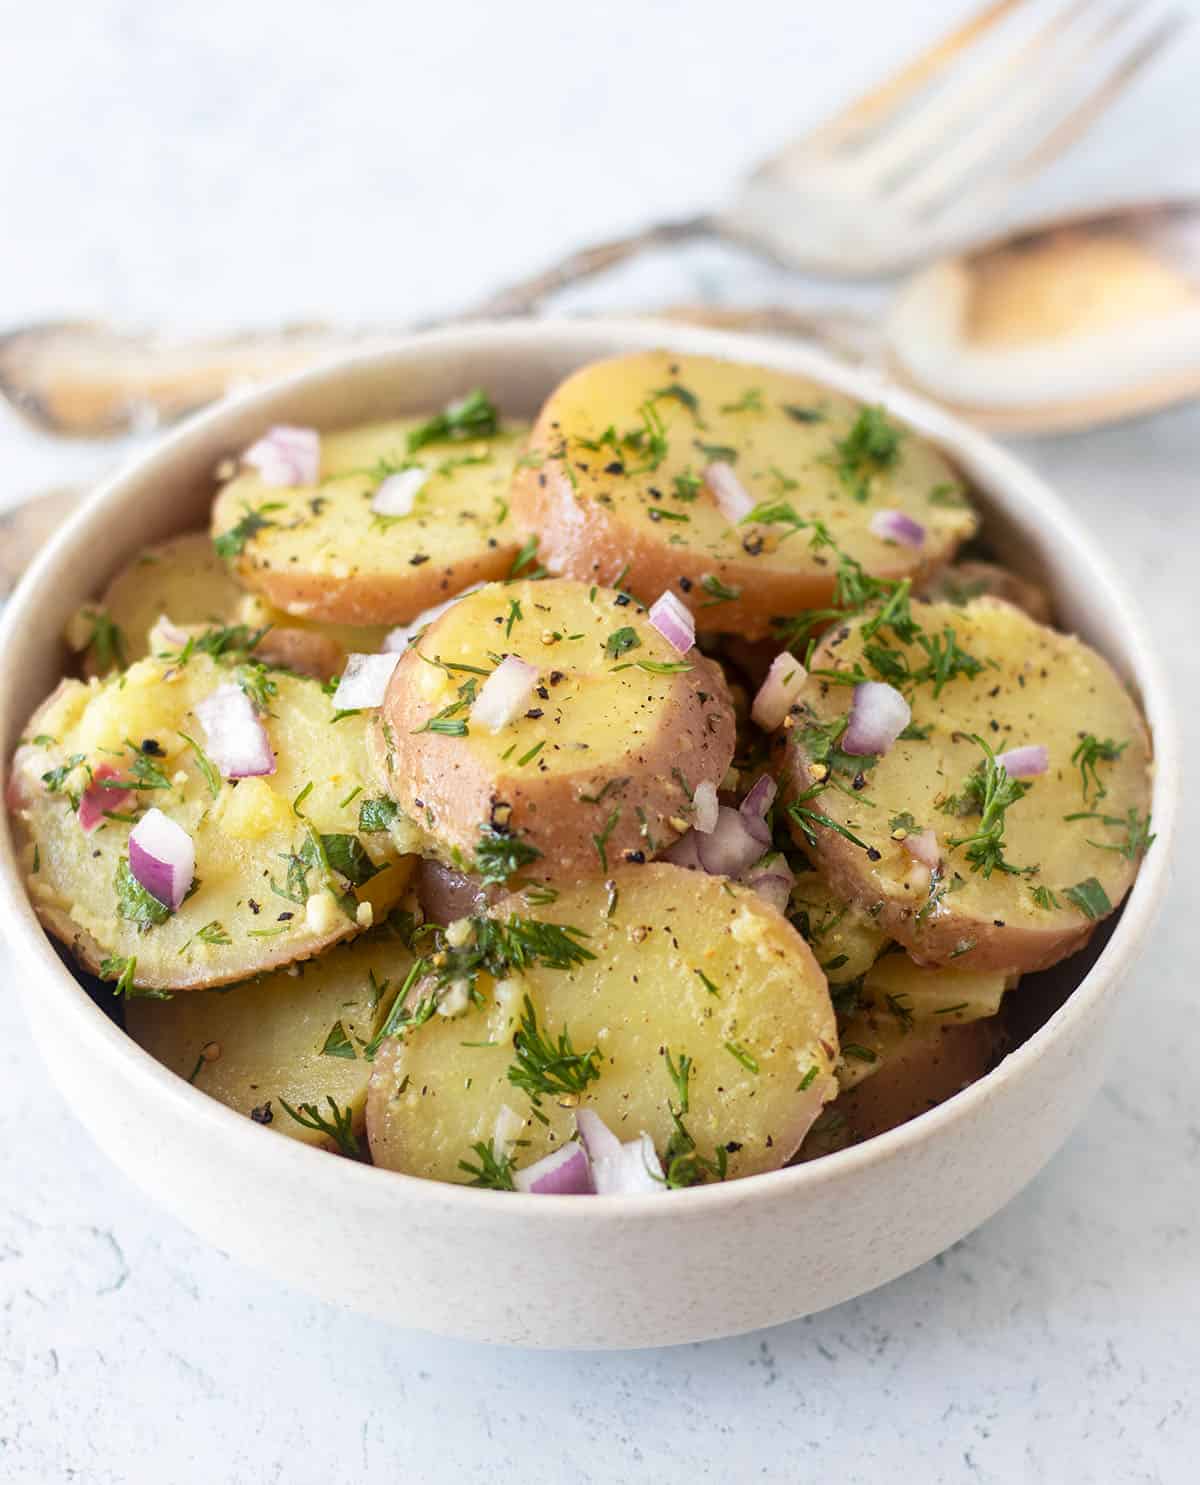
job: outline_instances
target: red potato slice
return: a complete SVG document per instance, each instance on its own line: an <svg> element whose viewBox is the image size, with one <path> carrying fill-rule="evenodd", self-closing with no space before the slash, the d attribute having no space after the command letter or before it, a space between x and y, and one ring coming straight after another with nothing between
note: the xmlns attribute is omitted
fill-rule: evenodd
<svg viewBox="0 0 1200 1485"><path fill-rule="evenodd" d="M197 652L186 660L149 657L102 682L64 681L34 715L13 761L8 793L31 902L47 930L69 946L88 971L145 990L183 990L225 984L307 958L360 931L399 900L411 870L387 832L358 835L359 806L371 783L363 716L333 722L333 703L316 681L224 664ZM271 776L224 780L203 751L206 734L194 707L241 676L270 706L262 721L277 764ZM189 834L196 850L193 890L171 914L124 878L134 820L153 805ZM80 796L101 768L135 786L112 799L115 813L87 833L76 811ZM311 850L309 825L327 841L332 871L300 855Z"/></svg>
<svg viewBox="0 0 1200 1485"><path fill-rule="evenodd" d="M403 419L321 436L320 479L315 487L268 486L253 470L240 472L220 489L213 508L212 534L231 561L238 580L289 615L329 623L355 625L399 625L472 584L507 575L522 544L508 517L508 487L525 431L515 426L485 438L424 444L410 455L409 440L422 421ZM408 515L388 516L374 513L371 503L388 472L415 466L427 474Z"/></svg>
<svg viewBox="0 0 1200 1485"><path fill-rule="evenodd" d="M622 593L565 580L493 584L464 597L431 624L402 657L389 685L375 739L381 777L403 812L427 833L428 850L459 868L488 872L479 850L495 855L516 844L514 864L559 883L581 874L605 873L621 860L644 861L672 844L692 823L692 793L705 781L719 786L733 756L736 727L720 668L693 649L683 656L652 626L644 610ZM518 656L535 669L536 679L513 719L495 731L471 718L471 698L485 686L502 653Z"/></svg>
<svg viewBox="0 0 1200 1485"><path fill-rule="evenodd" d="M595 363L570 376L547 401L531 433L529 455L514 477L511 505L520 530L538 537L540 558L551 571L586 581L621 583L647 601L669 588L689 605L701 630L729 631L752 641L770 633L772 619L831 604L836 573L826 551L813 551L806 535L783 524L734 525L702 479L713 463L729 464L754 504L786 504L802 519L823 521L842 550L879 578L925 578L943 566L976 525L946 458L917 434L817 383L766 369L713 359L648 352ZM918 549L888 541L871 531L871 517L884 510L900 510L920 523L925 535Z"/></svg>
<svg viewBox="0 0 1200 1485"><path fill-rule="evenodd" d="M475 1000L462 993L463 1013L450 1019L437 1015L386 1042L377 1059L368 1097L367 1127L375 1164L442 1181L464 1181L459 1161L477 1162L476 1144L506 1143L518 1167L530 1164L574 1135L576 1107L593 1109L624 1142L647 1132L668 1164L680 1089L666 1061L691 1058L685 1126L705 1162L724 1150L730 1178L777 1168L793 1154L822 1105L835 1092L836 1027L825 981L808 947L785 919L747 888L661 863L616 869L610 880L565 885L551 904L512 896L498 912L579 930L576 939L593 957L565 969L536 964L496 980L484 973L474 977ZM531 1094L508 1077L527 997L540 1032L555 1042L565 1034L576 1053L597 1049L597 1074L577 1096L542 1095L536 1113Z"/></svg>
<svg viewBox="0 0 1200 1485"><path fill-rule="evenodd" d="M802 823L792 816L793 833L804 842L835 894L870 911L881 929L923 963L981 970L1030 971L1047 967L1084 946L1098 921L1120 904L1135 877L1148 822L1151 764L1150 738L1136 705L1106 661L1078 639L1038 625L1018 609L997 600L979 599L961 607L934 603L913 608L924 633L978 661L978 674L957 673L936 692L932 679L907 687L914 727L929 735L898 740L878 761L833 754L833 786L829 785L828 740L848 713L854 690L814 672L875 673L874 663L864 655L863 618L828 632L813 655L808 682L777 745L783 800L812 812ZM995 752L1039 743L1048 749L1049 770L1003 813L1002 866L971 859L982 817L964 791L986 755L976 737L982 737ZM917 674L929 656L885 629L873 642L887 644L891 660ZM941 864L933 873L910 853L904 838L928 827L936 832ZM1072 754L1089 738L1120 750L1085 775Z"/></svg>
<svg viewBox="0 0 1200 1485"><path fill-rule="evenodd" d="M979 597L992 597L1006 601L1021 609L1038 623L1047 624L1052 623L1053 611L1048 593L1040 585L1001 565L989 562L969 560L956 562L945 568L921 588L921 596L930 600L961 605Z"/></svg>

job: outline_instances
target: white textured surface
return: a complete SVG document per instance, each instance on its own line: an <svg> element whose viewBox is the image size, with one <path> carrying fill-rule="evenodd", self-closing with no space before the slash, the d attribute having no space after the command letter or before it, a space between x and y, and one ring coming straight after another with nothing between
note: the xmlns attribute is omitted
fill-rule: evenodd
<svg viewBox="0 0 1200 1485"><path fill-rule="evenodd" d="M1195 1479L1200 1355L1200 1043L1188 932L1200 902L1186 860L1124 1012L1127 1042L1085 1127L1024 1196L945 1258L861 1301L755 1337L660 1353L558 1357L503 1353L415 1337L330 1310L246 1273L160 1216L91 1149L43 1079L11 996L0 995L0 1471L4 1482L299 1482L357 1479L794 1480L821 1471L837 1480L1182 1481ZM397 7L215 4L188 10L108 3L5 5L0 172L9 230L0 235L0 322L74 311L193 326L316 315L394 322L450 307L596 233L705 204L739 167L871 75L946 5L738 6L736 30L716 4L488 7L476 2L410 16ZM1200 682L1193 644L1200 408L1031 447L1026 452L1092 519L1139 589L1185 696ZM1195 41L1038 188L1047 202L1125 186L1196 184ZM646 267L607 292L611 303L716 291L747 302L783 292L779 277L731 254L699 249ZM93 450L62 451L5 427L6 501L63 472L101 467ZM1188 742L1200 748L1200 717L1191 712Z"/></svg>

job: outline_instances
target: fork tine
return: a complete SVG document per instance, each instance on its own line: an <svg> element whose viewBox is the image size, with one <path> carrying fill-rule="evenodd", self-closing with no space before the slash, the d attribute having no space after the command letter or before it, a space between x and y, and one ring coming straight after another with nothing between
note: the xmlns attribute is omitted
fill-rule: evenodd
<svg viewBox="0 0 1200 1485"><path fill-rule="evenodd" d="M963 131L955 144L926 160L918 170L892 194L892 204L913 213L928 214L944 203L986 165L1002 157L1013 140L1033 129L1043 141L1061 117L1062 106L1071 104L1070 85L1075 74L1119 34L1128 59L1126 33L1130 22L1139 18L1143 8L1139 0L1130 0L1102 17L1080 37L1077 26L1062 47L1047 47L1039 66L1028 66L1018 86L1001 105L970 129ZM1104 77L1112 70L1105 66Z"/></svg>
<svg viewBox="0 0 1200 1485"><path fill-rule="evenodd" d="M815 153L829 152L868 129L898 108L904 101L958 58L961 53L994 27L1011 11L1025 4L1028 0L992 0L991 4L942 36L883 82L855 99L831 118L795 140L757 167L755 175L786 173L791 160L808 158Z"/></svg>
<svg viewBox="0 0 1200 1485"><path fill-rule="evenodd" d="M1010 52L1006 50L979 68L965 67L929 100L923 100L897 126L870 142L852 168L863 188L882 185L889 175L913 169L925 154L937 147L959 121L979 114L985 104L1002 90L1013 75L1018 75L1025 62L1076 20L1093 0L1075 0L1069 5L1053 12L1042 26Z"/></svg>
<svg viewBox="0 0 1200 1485"><path fill-rule="evenodd" d="M1014 180L1042 169L1054 160L1089 129L1094 120L1112 104L1146 66L1160 54L1189 23L1190 16L1179 10L1172 10L1129 56L1106 77L1031 150L1012 165L1007 174Z"/></svg>

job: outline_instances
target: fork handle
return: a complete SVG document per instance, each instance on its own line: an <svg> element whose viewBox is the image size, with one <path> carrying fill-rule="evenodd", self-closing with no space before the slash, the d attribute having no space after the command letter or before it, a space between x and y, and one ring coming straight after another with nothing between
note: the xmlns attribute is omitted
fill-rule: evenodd
<svg viewBox="0 0 1200 1485"><path fill-rule="evenodd" d="M649 250L722 233L720 225L713 216L705 214L650 225L630 234L605 240L572 252L534 275L517 281L492 294L469 309L438 323L448 323L486 318L508 318L532 315L547 296L578 284Z"/></svg>

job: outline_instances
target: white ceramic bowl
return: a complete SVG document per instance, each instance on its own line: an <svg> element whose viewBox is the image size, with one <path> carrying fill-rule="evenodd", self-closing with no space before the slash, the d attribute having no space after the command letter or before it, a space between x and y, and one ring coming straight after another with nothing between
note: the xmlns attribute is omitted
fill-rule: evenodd
<svg viewBox="0 0 1200 1485"><path fill-rule="evenodd" d="M1062 620L1103 651L1140 694L1155 735L1158 762L1153 807L1158 837L1112 935L1062 1007L989 1075L936 1109L877 1139L798 1168L670 1195L587 1200L507 1195L424 1181L348 1162L279 1137L226 1109L153 1061L96 1006L59 958L29 908L5 824L0 849L0 906L29 1019L52 1076L94 1139L143 1189L219 1247L327 1299L439 1333L541 1347L649 1346L715 1337L787 1320L860 1294L924 1262L983 1222L1029 1181L1068 1135L1099 1083L1112 1007L1161 901L1179 790L1178 744L1164 674L1134 605L1077 517L1030 471L988 440L916 398L803 347L659 324L541 322L464 328L412 338L396 348L305 374L220 406L174 432L87 502L44 552L8 606L1 630L0 744L7 759L32 708L54 685L65 661L58 637L69 615L143 544L207 522L214 466L277 421L331 427L436 407L473 385L485 386L509 414L530 416L560 377L597 356L660 345L758 362L810 374L863 399L885 399L899 416L944 445L977 489L991 540L1010 562L1050 586Z"/></svg>

